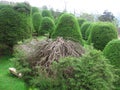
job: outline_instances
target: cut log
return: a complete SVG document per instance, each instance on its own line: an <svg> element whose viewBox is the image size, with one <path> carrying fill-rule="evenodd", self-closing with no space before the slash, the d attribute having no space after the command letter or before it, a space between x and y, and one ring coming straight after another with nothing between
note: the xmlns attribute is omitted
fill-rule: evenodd
<svg viewBox="0 0 120 90"><path fill-rule="evenodd" d="M22 77L22 73L18 73L16 69L12 67L13 68L9 68L10 73L20 78Z"/></svg>

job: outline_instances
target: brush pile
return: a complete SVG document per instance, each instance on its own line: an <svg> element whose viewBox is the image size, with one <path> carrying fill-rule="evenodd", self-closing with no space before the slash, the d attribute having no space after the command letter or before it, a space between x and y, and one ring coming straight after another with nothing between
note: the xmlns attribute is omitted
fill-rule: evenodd
<svg viewBox="0 0 120 90"><path fill-rule="evenodd" d="M76 57L80 57L83 53L84 55L85 50L83 48L79 43L68 40L64 40L64 39L60 37L55 40L51 40L49 39L41 42L36 46L36 50L33 52L31 54L28 59L31 67L40 66L45 67L49 67L52 63L54 61L59 62L59 59L62 58L69 56Z"/></svg>

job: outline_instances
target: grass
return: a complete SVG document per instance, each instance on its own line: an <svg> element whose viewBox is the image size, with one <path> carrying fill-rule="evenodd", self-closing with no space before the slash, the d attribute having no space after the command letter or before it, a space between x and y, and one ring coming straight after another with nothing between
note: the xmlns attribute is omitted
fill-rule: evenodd
<svg viewBox="0 0 120 90"><path fill-rule="evenodd" d="M10 58L13 58L10 56L3 56L5 57L0 57L0 90L27 90L27 88L24 82L20 79L10 74L8 68L12 66L13 65L11 61L10 62Z"/></svg>

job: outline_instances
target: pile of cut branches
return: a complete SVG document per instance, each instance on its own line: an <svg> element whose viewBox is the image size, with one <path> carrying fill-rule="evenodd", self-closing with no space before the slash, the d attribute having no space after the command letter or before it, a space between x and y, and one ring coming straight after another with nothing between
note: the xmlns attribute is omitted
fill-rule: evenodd
<svg viewBox="0 0 120 90"><path fill-rule="evenodd" d="M43 41L36 46L36 50L33 52L32 53L29 57L29 60L28 58L31 67L35 68L35 66L49 67L53 61L54 61L58 62L60 58L63 58L69 56L76 57L80 57L83 53L84 55L85 50L83 48L79 43L68 40L64 40L64 39L60 37L55 40L50 40L50 39Z"/></svg>

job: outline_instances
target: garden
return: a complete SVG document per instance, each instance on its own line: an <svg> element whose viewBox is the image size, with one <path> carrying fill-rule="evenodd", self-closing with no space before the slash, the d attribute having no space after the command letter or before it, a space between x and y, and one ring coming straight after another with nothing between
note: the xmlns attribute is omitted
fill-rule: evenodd
<svg viewBox="0 0 120 90"><path fill-rule="evenodd" d="M32 7L28 2L22 2L24 3L6 4L0 4L0 90L120 90L120 43L118 31L117 26L113 22L100 20L96 21L90 21L85 18L78 17L71 13L64 11L59 13L45 8L40 9L36 7Z"/></svg>

